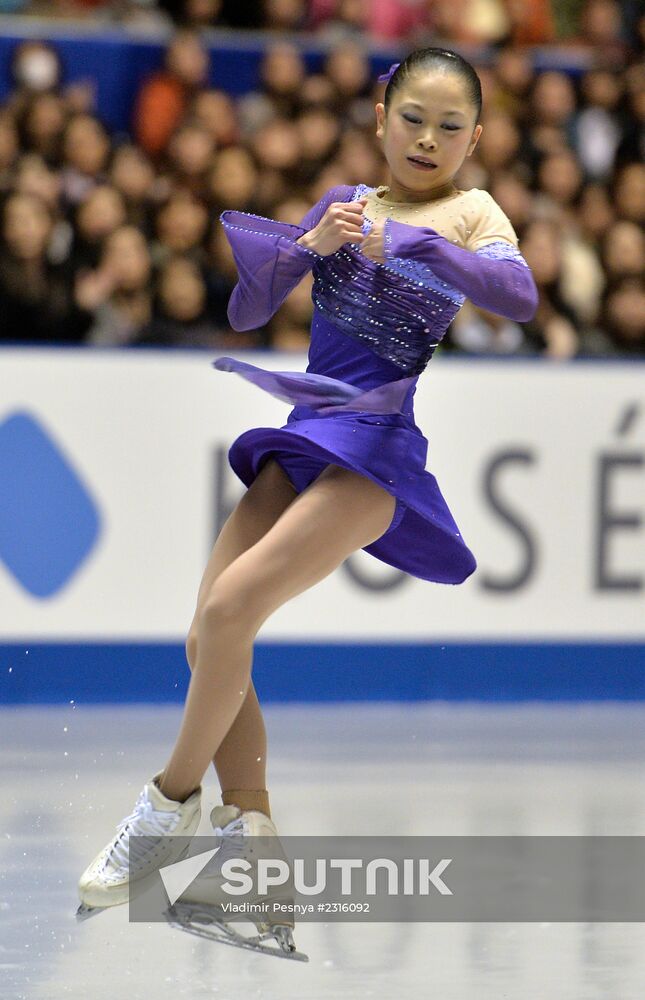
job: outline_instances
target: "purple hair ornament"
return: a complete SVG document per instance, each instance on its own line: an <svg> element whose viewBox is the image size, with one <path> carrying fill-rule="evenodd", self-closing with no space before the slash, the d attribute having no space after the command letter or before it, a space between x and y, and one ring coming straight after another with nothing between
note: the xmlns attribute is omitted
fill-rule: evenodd
<svg viewBox="0 0 645 1000"><path fill-rule="evenodd" d="M393 75L400 65L400 63L393 63L387 72L378 76L377 78L377 82L382 83L388 83Z"/></svg>

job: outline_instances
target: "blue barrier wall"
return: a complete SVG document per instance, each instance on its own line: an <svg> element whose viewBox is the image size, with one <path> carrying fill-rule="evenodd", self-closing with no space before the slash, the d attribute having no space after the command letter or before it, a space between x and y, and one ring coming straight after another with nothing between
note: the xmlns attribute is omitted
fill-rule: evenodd
<svg viewBox="0 0 645 1000"><path fill-rule="evenodd" d="M254 659L254 682L261 702L410 701L428 700L506 702L529 701L645 701L645 645L638 643L444 643L438 644L335 644L257 643ZM46 644L0 644L0 704L41 703L184 702L190 672L182 646L164 643Z"/></svg>

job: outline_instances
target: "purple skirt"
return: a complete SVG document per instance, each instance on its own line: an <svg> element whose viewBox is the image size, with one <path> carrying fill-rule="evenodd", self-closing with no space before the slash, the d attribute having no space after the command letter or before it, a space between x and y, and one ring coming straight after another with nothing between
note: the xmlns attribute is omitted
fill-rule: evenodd
<svg viewBox="0 0 645 1000"><path fill-rule="evenodd" d="M380 560L415 577L431 582L460 584L476 569L476 560L461 535L434 476L425 469L428 442L405 411L404 403L416 378L398 379L365 392L344 381L308 372L273 372L227 357L213 363L218 370L233 371L277 397L295 405L281 428L259 427L243 432L231 445L228 456L232 469L248 488L270 457L278 462L299 494L306 489L328 464L334 464L366 476L394 496L397 501L393 519L385 534L364 549Z"/></svg>

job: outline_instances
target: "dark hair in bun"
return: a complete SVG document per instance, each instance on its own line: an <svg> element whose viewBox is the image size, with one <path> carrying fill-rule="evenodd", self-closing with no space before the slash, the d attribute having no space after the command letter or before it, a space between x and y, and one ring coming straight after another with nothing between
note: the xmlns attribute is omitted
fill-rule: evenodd
<svg viewBox="0 0 645 1000"><path fill-rule="evenodd" d="M415 50L403 60L392 74L387 84L384 99L385 110L387 110L394 94L412 74L422 70L439 69L455 73L462 79L469 99L476 111L476 122L478 122L481 114L482 106L482 92L480 79L472 65L456 52L448 49L431 47Z"/></svg>

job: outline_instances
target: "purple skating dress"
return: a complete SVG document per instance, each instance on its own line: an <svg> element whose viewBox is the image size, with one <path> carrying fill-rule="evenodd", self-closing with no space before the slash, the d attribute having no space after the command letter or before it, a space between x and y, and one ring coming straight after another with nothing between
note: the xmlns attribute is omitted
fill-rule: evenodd
<svg viewBox="0 0 645 1000"><path fill-rule="evenodd" d="M294 242L318 223L331 202L356 201L375 190L361 185L332 188L296 227L238 211L225 211L221 217L237 264L239 280L231 296L228 313L233 329L244 330L263 326L306 272L313 270L313 316L307 372L266 370L227 356L212 362L218 370L235 372L293 407L283 427L257 427L240 434L229 449L229 461L236 474L248 488L270 456L279 463L298 492L302 491L331 463L361 473L392 494L398 500L388 531L364 549L382 561L426 581L460 584L475 570L477 561L463 539L434 476L425 469L428 442L414 420L413 399L418 378L467 295L477 304L515 319L527 319L536 309L536 291L530 272L516 246L504 239L495 240L475 253L452 244L434 230L387 220L384 232L386 264L376 264L361 254L358 244L346 244L333 254L322 256ZM372 223L365 218L365 233Z"/></svg>

